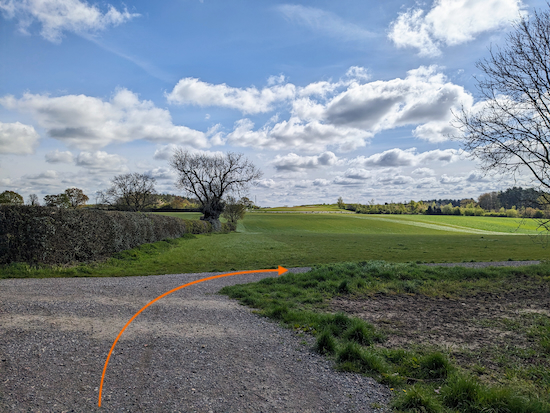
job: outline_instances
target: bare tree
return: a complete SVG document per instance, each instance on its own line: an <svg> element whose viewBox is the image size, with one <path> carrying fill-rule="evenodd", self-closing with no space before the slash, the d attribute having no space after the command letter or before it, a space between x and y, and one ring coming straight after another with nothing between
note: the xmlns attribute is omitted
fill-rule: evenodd
<svg viewBox="0 0 550 413"><path fill-rule="evenodd" d="M38 197L36 194L30 194L28 199L27 204L33 206L38 206L40 205Z"/></svg>
<svg viewBox="0 0 550 413"><path fill-rule="evenodd" d="M212 155L200 153L191 153L182 149L176 149L170 161L171 167L175 169L179 175L177 185L187 194L195 197L199 200L203 214L202 219L212 223L214 230L219 230L221 226L218 218L224 209L223 195L245 192L251 183L262 176L262 172L241 154L229 152L223 155Z"/></svg>
<svg viewBox="0 0 550 413"><path fill-rule="evenodd" d="M107 190L103 192L98 192L99 203L107 204L113 206L134 211L140 211L152 205L155 200L153 195L156 193L154 185L156 181L155 178L145 174L132 173L115 176L111 182L111 187Z"/></svg>
<svg viewBox="0 0 550 413"><path fill-rule="evenodd" d="M482 101L478 102L471 111L462 108L461 112L455 115L454 124L461 132L460 136L453 137L463 141L463 147L482 163L482 167L487 171L492 170L507 173L517 174L526 169L530 172L533 179L545 194L546 203L550 203L550 121L550 12L535 12L529 19L523 18L516 22L503 47L490 48L490 57L477 62L477 67L483 72L483 76L476 78ZM548 221L545 226L549 230Z"/></svg>

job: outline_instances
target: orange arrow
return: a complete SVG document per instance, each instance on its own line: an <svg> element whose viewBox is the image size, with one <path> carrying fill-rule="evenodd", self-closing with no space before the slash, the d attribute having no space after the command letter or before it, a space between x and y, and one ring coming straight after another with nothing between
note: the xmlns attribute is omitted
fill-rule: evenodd
<svg viewBox="0 0 550 413"><path fill-rule="evenodd" d="M136 317L152 304L164 297L174 292L189 286L210 280L225 277L243 274L267 272L272 272L277 271L279 276L289 270L279 265L277 270L272 269L260 270L252 270L229 273L208 277L193 281L175 288L163 294L151 301L138 311L126 324L122 329L116 338L108 354L104 367L100 384L98 406L101 407L102 393L104 378L110 358L116 344L125 330Z"/></svg>

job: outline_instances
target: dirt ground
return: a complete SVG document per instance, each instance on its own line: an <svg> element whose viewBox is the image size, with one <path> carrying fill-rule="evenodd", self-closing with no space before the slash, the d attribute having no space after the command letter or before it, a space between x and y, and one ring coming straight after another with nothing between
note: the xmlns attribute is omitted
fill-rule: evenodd
<svg viewBox="0 0 550 413"><path fill-rule="evenodd" d="M455 299L429 297L422 295L377 294L368 298L353 300L340 297L332 301L331 311L342 311L370 322L387 333L388 339L382 346L389 348L437 347L450 352L458 363L464 366L478 364L491 370L496 370L503 367L501 362L495 358L504 351L536 348L536 343L528 336L527 332L532 315L540 313L550 317L550 289L548 284L531 285L524 279L519 278L512 283L519 287L508 292L490 293L480 293ZM541 360L537 362L548 363L548 360Z"/></svg>

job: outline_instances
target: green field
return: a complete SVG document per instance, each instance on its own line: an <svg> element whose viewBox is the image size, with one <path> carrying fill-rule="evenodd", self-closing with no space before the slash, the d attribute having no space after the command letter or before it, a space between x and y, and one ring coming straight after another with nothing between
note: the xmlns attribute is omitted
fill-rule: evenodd
<svg viewBox="0 0 550 413"><path fill-rule="evenodd" d="M293 267L353 261L382 260L393 262L451 262L549 259L550 252L545 243L546 237L536 233L536 221L507 218L405 215L317 214L252 212L247 214L244 220L240 222L237 233L202 235L146 245L121 253L103 263L65 267L48 267L37 270L25 264L16 264L0 269L0 277L67 276L118 276L273 268L279 265ZM166 213L168 215L191 219L199 218L199 213Z"/></svg>

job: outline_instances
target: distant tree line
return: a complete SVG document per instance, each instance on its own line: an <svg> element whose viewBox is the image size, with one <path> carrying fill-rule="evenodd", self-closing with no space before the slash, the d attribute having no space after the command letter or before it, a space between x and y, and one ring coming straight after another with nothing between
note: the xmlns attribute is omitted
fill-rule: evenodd
<svg viewBox="0 0 550 413"><path fill-rule="evenodd" d="M411 214L444 215L486 216L509 217L550 218L550 206L547 200L549 195L531 188L512 187L504 191L485 193L479 196L477 202L473 198L457 199L438 199L415 201L411 201L407 203L393 203L377 204L373 201L366 205L360 204L345 204L342 198L339 198L337 203L340 208L366 214Z"/></svg>

